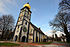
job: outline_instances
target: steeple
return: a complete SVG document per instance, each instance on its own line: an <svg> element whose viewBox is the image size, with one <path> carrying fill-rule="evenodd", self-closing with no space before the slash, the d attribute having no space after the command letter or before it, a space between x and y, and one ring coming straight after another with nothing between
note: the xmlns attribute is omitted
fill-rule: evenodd
<svg viewBox="0 0 70 47"><path fill-rule="evenodd" d="M22 7L28 7L30 10L31 6L29 4L29 2L27 3Z"/></svg>
<svg viewBox="0 0 70 47"><path fill-rule="evenodd" d="M28 42L28 34L29 34L30 19L31 19L31 11L30 11L31 6L29 5L29 3L27 3L23 6L23 8L21 9L21 11L20 11L20 15L19 14L18 21L17 21L17 24L15 28L14 40L16 36L18 36L18 38L17 37L15 41L22 41L22 42ZM18 39L18 40L17 40Z"/></svg>

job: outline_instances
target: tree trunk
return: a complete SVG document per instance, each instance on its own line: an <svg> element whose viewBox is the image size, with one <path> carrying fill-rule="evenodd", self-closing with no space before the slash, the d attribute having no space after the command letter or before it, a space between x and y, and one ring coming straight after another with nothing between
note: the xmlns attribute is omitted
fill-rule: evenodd
<svg viewBox="0 0 70 47"><path fill-rule="evenodd" d="M4 35L4 31L2 31L1 40L3 40L3 35L4 37L3 33Z"/></svg>
<svg viewBox="0 0 70 47"><path fill-rule="evenodd" d="M67 42L70 42L70 35L68 31L66 26L64 26L64 33L66 34L66 38Z"/></svg>

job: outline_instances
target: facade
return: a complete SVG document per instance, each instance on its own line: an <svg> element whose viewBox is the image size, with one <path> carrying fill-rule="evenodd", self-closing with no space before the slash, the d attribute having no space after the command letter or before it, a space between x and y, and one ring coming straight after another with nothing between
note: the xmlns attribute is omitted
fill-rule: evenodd
<svg viewBox="0 0 70 47"><path fill-rule="evenodd" d="M27 4L25 4L23 8L22 8L20 13L18 19L14 32L13 40L15 41L24 42L43 42L44 40L45 38L46 40L46 35L39 29L41 28L38 28L30 22L31 18L31 14L32 12L30 10L31 7L28 2Z"/></svg>

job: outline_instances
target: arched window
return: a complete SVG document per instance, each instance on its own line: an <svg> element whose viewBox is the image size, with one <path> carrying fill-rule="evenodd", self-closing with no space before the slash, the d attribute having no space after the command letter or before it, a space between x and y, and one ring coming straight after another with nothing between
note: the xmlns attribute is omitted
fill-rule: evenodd
<svg viewBox="0 0 70 47"><path fill-rule="evenodd" d="M18 37L18 36L16 34L15 39L16 42Z"/></svg>
<svg viewBox="0 0 70 47"><path fill-rule="evenodd" d="M26 37L24 35L22 38L22 42L26 42Z"/></svg>

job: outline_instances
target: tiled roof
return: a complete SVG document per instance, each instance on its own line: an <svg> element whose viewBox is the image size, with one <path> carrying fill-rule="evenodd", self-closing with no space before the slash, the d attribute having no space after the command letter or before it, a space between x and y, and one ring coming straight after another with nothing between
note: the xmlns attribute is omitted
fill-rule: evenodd
<svg viewBox="0 0 70 47"><path fill-rule="evenodd" d="M30 22L30 23L36 31L37 31L43 34L44 35L45 35L41 30L41 29L36 27L35 25Z"/></svg>

